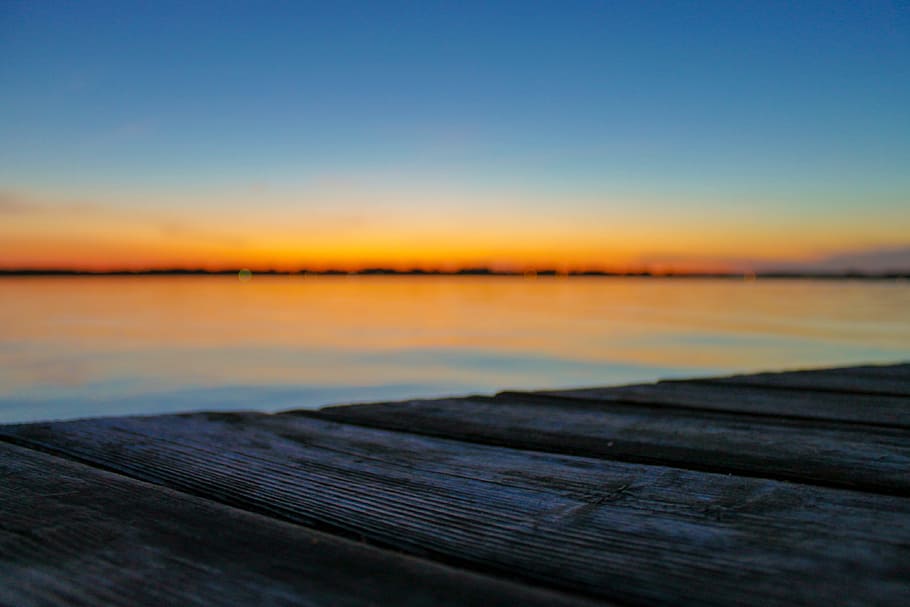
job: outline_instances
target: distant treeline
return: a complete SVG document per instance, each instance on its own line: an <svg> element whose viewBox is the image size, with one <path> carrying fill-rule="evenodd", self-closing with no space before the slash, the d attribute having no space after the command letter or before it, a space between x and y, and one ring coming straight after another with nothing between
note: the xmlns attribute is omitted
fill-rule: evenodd
<svg viewBox="0 0 910 607"><path fill-rule="evenodd" d="M243 273L247 275L300 276L390 275L395 276L511 276L610 277L697 278L733 278L737 279L768 278L851 279L910 279L910 270L905 271L878 273L868 273L856 271L840 272L804 272L776 271L753 273L722 272L718 273L633 271L625 272L594 270L572 271L565 272L552 269L521 271L506 271L480 267L454 270L369 268L350 271L337 269L317 270L304 269L291 271L269 269L263 270L231 269L218 270L173 268L167 269L120 270L101 271L62 269L0 269L0 277L5 276L176 276L180 275L201 276L237 275Z"/></svg>

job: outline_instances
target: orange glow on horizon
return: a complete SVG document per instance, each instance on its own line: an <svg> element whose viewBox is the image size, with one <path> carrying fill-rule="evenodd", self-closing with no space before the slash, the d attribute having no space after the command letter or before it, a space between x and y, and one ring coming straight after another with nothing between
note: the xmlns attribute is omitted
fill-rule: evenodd
<svg viewBox="0 0 910 607"><path fill-rule="evenodd" d="M677 255L640 255L630 246L613 248L588 246L554 248L558 253L529 246L522 247L517 245L492 247L444 244L384 249L365 245L302 250L291 248L226 248L194 245L190 243L167 246L140 240L126 243L114 238L97 237L93 240L74 238L27 238L7 239L8 250L0 251L0 270L38 269L101 272L119 271L184 270L223 271L247 268L255 272L341 271L352 272L375 268L403 271L415 270L451 272L482 267L493 271L516 272L552 270L561 273L593 271L623 273L649 272L655 274L690 273L735 273L752 271L751 262L724 258L723 254ZM766 258L765 264L786 263L794 258L779 256Z"/></svg>
<svg viewBox="0 0 910 607"><path fill-rule="evenodd" d="M305 270L320 272L333 270L351 272L374 268L402 271L416 270L453 272L466 269L483 268L495 271L516 272L552 270L561 273L592 271L671 273L675 272L704 273L739 271L735 264L713 261L663 260L643 261L634 252L617 249L579 249L554 254L548 251L515 246L494 248L442 246L408 249L373 249L365 246L301 252L293 249L257 249L245 251L203 247L181 246L162 247L142 242L123 243L115 239L98 237L91 242L81 239L7 239L11 252L0 257L0 269L13 270L23 269L88 271L93 272L163 270L173 269L219 271L247 268L255 272L269 271L294 272Z"/></svg>
<svg viewBox="0 0 910 607"><path fill-rule="evenodd" d="M110 196L95 204L16 192L4 194L5 209L0 226L0 269L47 269L97 271L187 269L219 271L248 268L254 271L355 271L371 268L436 271L482 268L503 271L553 270L563 272L739 273L752 271L753 266L809 262L831 252L872 248L905 241L905 220L859 219L833 216L826 224L774 220L745 223L734 213L706 216L665 207L660 211L609 199L601 207L569 212L554 201L537 201L525 210L519 200L471 199L463 204L454 198L420 206L416 195L393 205L390 193L373 205L354 201L322 201L304 198L296 204L290 199L243 201L200 199L185 208L166 200L158 211L150 203L125 210Z"/></svg>

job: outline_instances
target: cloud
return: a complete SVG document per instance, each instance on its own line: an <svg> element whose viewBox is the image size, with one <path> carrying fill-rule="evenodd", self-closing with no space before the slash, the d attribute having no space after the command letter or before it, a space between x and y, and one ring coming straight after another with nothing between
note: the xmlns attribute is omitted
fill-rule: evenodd
<svg viewBox="0 0 910 607"><path fill-rule="evenodd" d="M201 221L188 220L174 213L160 212L148 207L120 207L114 202L98 202L49 196L18 190L0 190L0 215L32 216L39 215L43 226L54 226L75 234L85 230L87 225L114 231L123 230L132 233L151 232L169 240L233 248L246 246L246 239L233 231L222 231Z"/></svg>
<svg viewBox="0 0 910 607"><path fill-rule="evenodd" d="M50 198L19 190L0 189L0 214L59 214L76 213L80 214L91 213L105 214L109 212L108 208L103 205L89 201L72 199Z"/></svg>
<svg viewBox="0 0 910 607"><path fill-rule="evenodd" d="M910 246L892 246L840 251L825 255L820 255L813 259L781 259L775 260L757 257L705 256L681 253L648 253L639 257L639 262L642 266L668 268L680 271L695 269L703 271L803 272L843 273L852 271L872 274L894 272L901 273L910 271Z"/></svg>
<svg viewBox="0 0 910 607"><path fill-rule="evenodd" d="M0 190L0 214L19 214L40 212L46 210L46 205L19 193L5 190Z"/></svg>
<svg viewBox="0 0 910 607"><path fill-rule="evenodd" d="M763 271L835 272L847 272L854 271L868 273L910 272L910 246L892 246L890 247L879 247L857 250L850 250L837 252L808 261L772 263L766 263L758 269Z"/></svg>
<svg viewBox="0 0 910 607"><path fill-rule="evenodd" d="M910 245L909 246L895 247L878 248L867 250L840 252L829 256L815 263L820 268L835 270L854 270L872 272L905 271L910 269Z"/></svg>

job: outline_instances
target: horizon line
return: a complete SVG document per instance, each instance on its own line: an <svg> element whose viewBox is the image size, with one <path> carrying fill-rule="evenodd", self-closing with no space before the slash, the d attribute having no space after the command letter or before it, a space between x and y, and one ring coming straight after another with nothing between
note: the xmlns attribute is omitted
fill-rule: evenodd
<svg viewBox="0 0 910 607"><path fill-rule="evenodd" d="M273 276L490 276L553 277L586 277L705 278L736 278L740 279L771 278L869 279L910 279L910 269L893 271L869 272L856 270L838 271L803 271L773 270L753 272L713 271L636 270L632 271L596 270L573 270L565 271L548 268L525 270L499 270L487 267L460 268L455 270L414 268L405 270L382 267L363 268L355 270L329 269L309 269L305 268L293 270L232 268L214 270L202 268L178 268L117 269L103 270L60 268L0 268L0 277L9 276L166 276L170 275L213 276L226 276L235 275L248 278L256 275Z"/></svg>

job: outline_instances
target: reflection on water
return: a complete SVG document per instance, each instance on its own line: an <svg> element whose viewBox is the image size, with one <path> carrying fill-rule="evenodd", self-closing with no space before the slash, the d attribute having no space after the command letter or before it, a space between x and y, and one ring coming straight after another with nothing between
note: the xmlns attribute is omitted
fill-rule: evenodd
<svg viewBox="0 0 910 607"><path fill-rule="evenodd" d="M205 409L239 408L273 410L343 402L516 389L601 385L712 373L910 359L910 282L768 280L470 277L351 277L256 277L244 283L232 277L154 277L8 278L0 280L0 421Z"/></svg>

